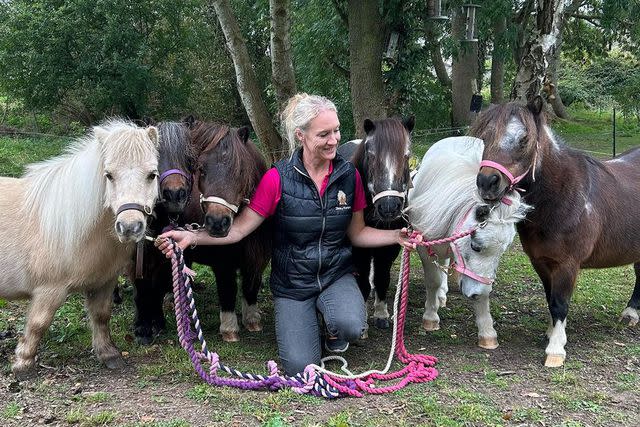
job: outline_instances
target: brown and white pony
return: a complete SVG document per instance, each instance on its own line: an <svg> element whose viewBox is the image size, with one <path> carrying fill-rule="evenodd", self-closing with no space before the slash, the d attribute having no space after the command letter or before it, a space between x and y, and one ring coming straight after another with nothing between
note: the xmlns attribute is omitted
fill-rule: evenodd
<svg viewBox="0 0 640 427"><path fill-rule="evenodd" d="M630 325L638 323L638 308L640 304L640 236L636 222L640 215L640 148L633 149L612 160L601 161L565 145L555 136L547 125L542 111L543 101L538 97L526 106L513 103L492 106L480 115L470 131L472 135L484 140L485 146L481 168L477 176L477 184L480 195L485 201L495 203L519 188L523 191L523 199L534 208L517 227L523 247L543 283L551 316L551 322L547 331L546 366L554 367L563 365L566 355L566 325L570 300L580 268L600 268L634 264L636 279L634 292L621 317Z"/></svg>
<svg viewBox="0 0 640 427"><path fill-rule="evenodd" d="M246 201L251 198L267 168L264 158L249 138L249 130L246 126L239 129L207 122L195 122L191 131L191 139L198 153L191 199L185 210L185 220L189 223L203 224L209 234L215 237L223 237L227 235L235 217L242 209L247 209ZM242 322L246 329L253 332L262 330L260 313L257 307L257 296L262 283L262 275L270 259L271 245L270 220L236 244L221 246L200 246L184 252L187 263L194 262L210 266L215 276L220 306L220 332L225 342L239 341L239 326L235 312L238 271L242 278L243 299L242 304Z"/></svg>
<svg viewBox="0 0 640 427"><path fill-rule="evenodd" d="M70 292L84 292L93 331L93 349L97 357L110 368L120 367L123 363L120 353L111 340L109 326L112 293L117 279L129 263L136 242L144 238L148 215L152 210L158 193L158 132L155 127L143 128L122 120L113 120L94 128L90 135L76 141L63 155L30 166L22 178L0 178L0 215L7 226L0 228L0 297L6 299L31 299L23 336L18 344L12 369L18 379L34 374L37 348L42 336L48 329L56 311L64 302Z"/></svg>

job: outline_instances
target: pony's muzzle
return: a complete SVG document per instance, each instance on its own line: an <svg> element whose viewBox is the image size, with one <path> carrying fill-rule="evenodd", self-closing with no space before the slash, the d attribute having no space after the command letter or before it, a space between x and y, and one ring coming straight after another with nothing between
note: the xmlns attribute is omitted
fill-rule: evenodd
<svg viewBox="0 0 640 427"><path fill-rule="evenodd" d="M209 234L213 237L226 237L228 234L231 227L232 221L232 217L229 215L221 215L223 216L207 214L205 217L204 225Z"/></svg>
<svg viewBox="0 0 640 427"><path fill-rule="evenodd" d="M379 218L385 221L391 221L397 219L401 217L404 204L404 199L400 197L394 196L387 196L381 198L374 203L374 207Z"/></svg>
<svg viewBox="0 0 640 427"><path fill-rule="evenodd" d="M501 199L508 185L506 183L502 186L502 179L501 174L494 172L486 174L487 173L480 172L477 176L476 183L480 197L486 202L495 202Z"/></svg>
<svg viewBox="0 0 640 427"><path fill-rule="evenodd" d="M182 213L185 207L188 200L188 192L185 188L179 187L181 188L166 188L162 190L162 194L164 206L167 211L171 214L177 214Z"/></svg>
<svg viewBox="0 0 640 427"><path fill-rule="evenodd" d="M126 223L121 221L117 221L115 226L120 242L133 241L137 242L141 240L144 235L145 226L142 221L136 221L132 223Z"/></svg>

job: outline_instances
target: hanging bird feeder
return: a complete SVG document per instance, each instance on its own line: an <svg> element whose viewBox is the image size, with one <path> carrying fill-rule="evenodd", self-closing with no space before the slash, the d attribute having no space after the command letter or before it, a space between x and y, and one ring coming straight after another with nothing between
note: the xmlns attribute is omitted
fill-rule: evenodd
<svg viewBox="0 0 640 427"><path fill-rule="evenodd" d="M428 19L436 21L445 21L451 19L442 13L442 0L427 0L427 5Z"/></svg>
<svg viewBox="0 0 640 427"><path fill-rule="evenodd" d="M470 42L477 42L476 17L476 9L482 6L476 4L463 4L463 11L466 16L465 39L463 40Z"/></svg>

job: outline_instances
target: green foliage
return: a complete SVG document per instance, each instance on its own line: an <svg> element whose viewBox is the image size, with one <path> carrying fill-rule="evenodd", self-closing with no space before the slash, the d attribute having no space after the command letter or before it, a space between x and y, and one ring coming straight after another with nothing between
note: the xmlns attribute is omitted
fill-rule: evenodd
<svg viewBox="0 0 640 427"><path fill-rule="evenodd" d="M146 114L163 115L182 115L188 106L191 94L197 91L198 73L204 66L198 56L211 53L212 29L207 25L201 1L193 0L178 2L163 0L132 2L124 0L77 0L70 2L55 0L29 1L19 0L0 4L0 27L5 35L0 40L0 72L4 77L0 82L0 86L9 96L23 101L27 109L46 109L59 108L88 124L107 114L120 114L136 119ZM212 57L208 56L207 66L211 66Z"/></svg>

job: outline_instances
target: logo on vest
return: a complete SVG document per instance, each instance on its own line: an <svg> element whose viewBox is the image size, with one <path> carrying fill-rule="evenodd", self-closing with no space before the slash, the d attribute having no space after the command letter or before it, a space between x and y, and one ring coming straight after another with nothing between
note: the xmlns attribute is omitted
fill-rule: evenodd
<svg viewBox="0 0 640 427"><path fill-rule="evenodd" d="M339 190L337 195L338 205L341 206L345 206L347 205L347 201L346 194L341 190Z"/></svg>
<svg viewBox="0 0 640 427"><path fill-rule="evenodd" d="M338 205L335 209L339 211L346 210L350 210L351 208L352 207L347 204L347 198L345 193L341 190L339 190L337 195L337 199Z"/></svg>

